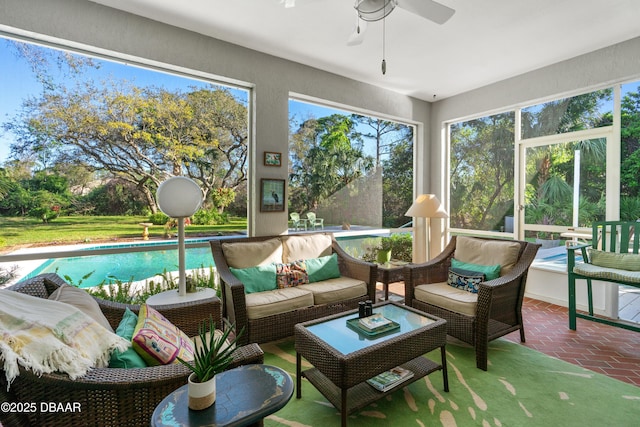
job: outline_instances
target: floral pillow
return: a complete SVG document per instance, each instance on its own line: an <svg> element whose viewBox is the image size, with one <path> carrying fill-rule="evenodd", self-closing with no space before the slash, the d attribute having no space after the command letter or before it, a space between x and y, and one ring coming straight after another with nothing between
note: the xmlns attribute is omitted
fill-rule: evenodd
<svg viewBox="0 0 640 427"><path fill-rule="evenodd" d="M133 334L132 345L135 350L145 361L150 366L164 365L174 363L179 363L176 358L179 357L184 360L189 361L193 360L194 351L192 342L188 336L168 320L156 310L144 303L140 309L138 320Z"/></svg>
<svg viewBox="0 0 640 427"><path fill-rule="evenodd" d="M277 288L282 289L310 283L309 282L309 278L305 261L303 260L299 260L286 264L276 262L276 276Z"/></svg>

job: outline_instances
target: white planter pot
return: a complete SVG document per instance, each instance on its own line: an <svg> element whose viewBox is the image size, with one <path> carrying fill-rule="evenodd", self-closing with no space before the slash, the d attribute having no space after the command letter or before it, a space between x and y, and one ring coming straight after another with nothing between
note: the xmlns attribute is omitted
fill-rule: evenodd
<svg viewBox="0 0 640 427"><path fill-rule="evenodd" d="M211 379L203 383L196 382L196 377L193 372L188 379L188 407L193 410L202 410L208 408L215 402L216 396L216 386L215 382L216 380L215 376Z"/></svg>

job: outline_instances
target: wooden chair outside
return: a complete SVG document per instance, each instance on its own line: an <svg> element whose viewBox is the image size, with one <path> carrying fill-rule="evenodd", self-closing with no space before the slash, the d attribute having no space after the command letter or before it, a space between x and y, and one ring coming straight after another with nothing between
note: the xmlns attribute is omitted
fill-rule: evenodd
<svg viewBox="0 0 640 427"><path fill-rule="evenodd" d="M313 212L309 212L306 214L309 225L313 230L316 230L316 227L320 227L320 229L324 229L324 223L323 225L324 219L322 218L317 218L315 213Z"/></svg>
<svg viewBox="0 0 640 427"><path fill-rule="evenodd" d="M594 316L592 280L608 282L640 288L640 222L603 221L593 223L592 228L593 239L591 244L573 244L567 247L568 275L568 292L569 326L570 330L576 330L576 319L580 318L629 330L640 332L640 324L619 320ZM588 313L578 312L576 305L576 279L585 279L587 287ZM577 264L575 253L578 249L581 253L583 262Z"/></svg>
<svg viewBox="0 0 640 427"><path fill-rule="evenodd" d="M300 214L295 212L293 212L289 214L292 224L292 229L293 227L296 232L300 229L304 229L306 232L307 228L307 220L305 219L300 218Z"/></svg>

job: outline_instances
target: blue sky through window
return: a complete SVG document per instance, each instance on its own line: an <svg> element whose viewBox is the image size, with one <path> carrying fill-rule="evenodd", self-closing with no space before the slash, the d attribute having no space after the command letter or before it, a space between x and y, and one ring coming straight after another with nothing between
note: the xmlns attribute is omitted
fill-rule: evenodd
<svg viewBox="0 0 640 427"><path fill-rule="evenodd" d="M14 136L2 129L2 124L12 120L20 111L24 100L32 96L37 96L42 93L42 85L38 80L25 59L17 55L16 50L8 40L0 38L0 165L7 160L10 154L10 145L15 142ZM88 69L83 79L92 79L97 82L110 78L124 79L141 87L154 86L173 91L188 91L192 88L207 88L217 84L212 81L207 81L150 69L138 66L105 60L97 60L101 64L99 69ZM236 98L246 104L248 100L247 91L240 89L230 88ZM57 81L69 78L57 70L49 69Z"/></svg>

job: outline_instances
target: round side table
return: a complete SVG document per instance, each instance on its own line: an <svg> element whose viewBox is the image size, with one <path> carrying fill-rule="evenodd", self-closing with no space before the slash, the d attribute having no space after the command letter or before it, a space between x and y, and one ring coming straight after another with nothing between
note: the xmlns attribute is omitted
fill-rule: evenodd
<svg viewBox="0 0 640 427"><path fill-rule="evenodd" d="M221 427L261 425L263 418L279 410L287 404L293 393L293 381L287 372L277 367L260 364L252 364L238 367L224 372L216 376L216 401L212 406L204 410L199 411L189 410L188 405L187 384L181 387L173 392L160 402L154 411L151 421L151 427L173 427L177 426L194 427L202 426Z"/></svg>

